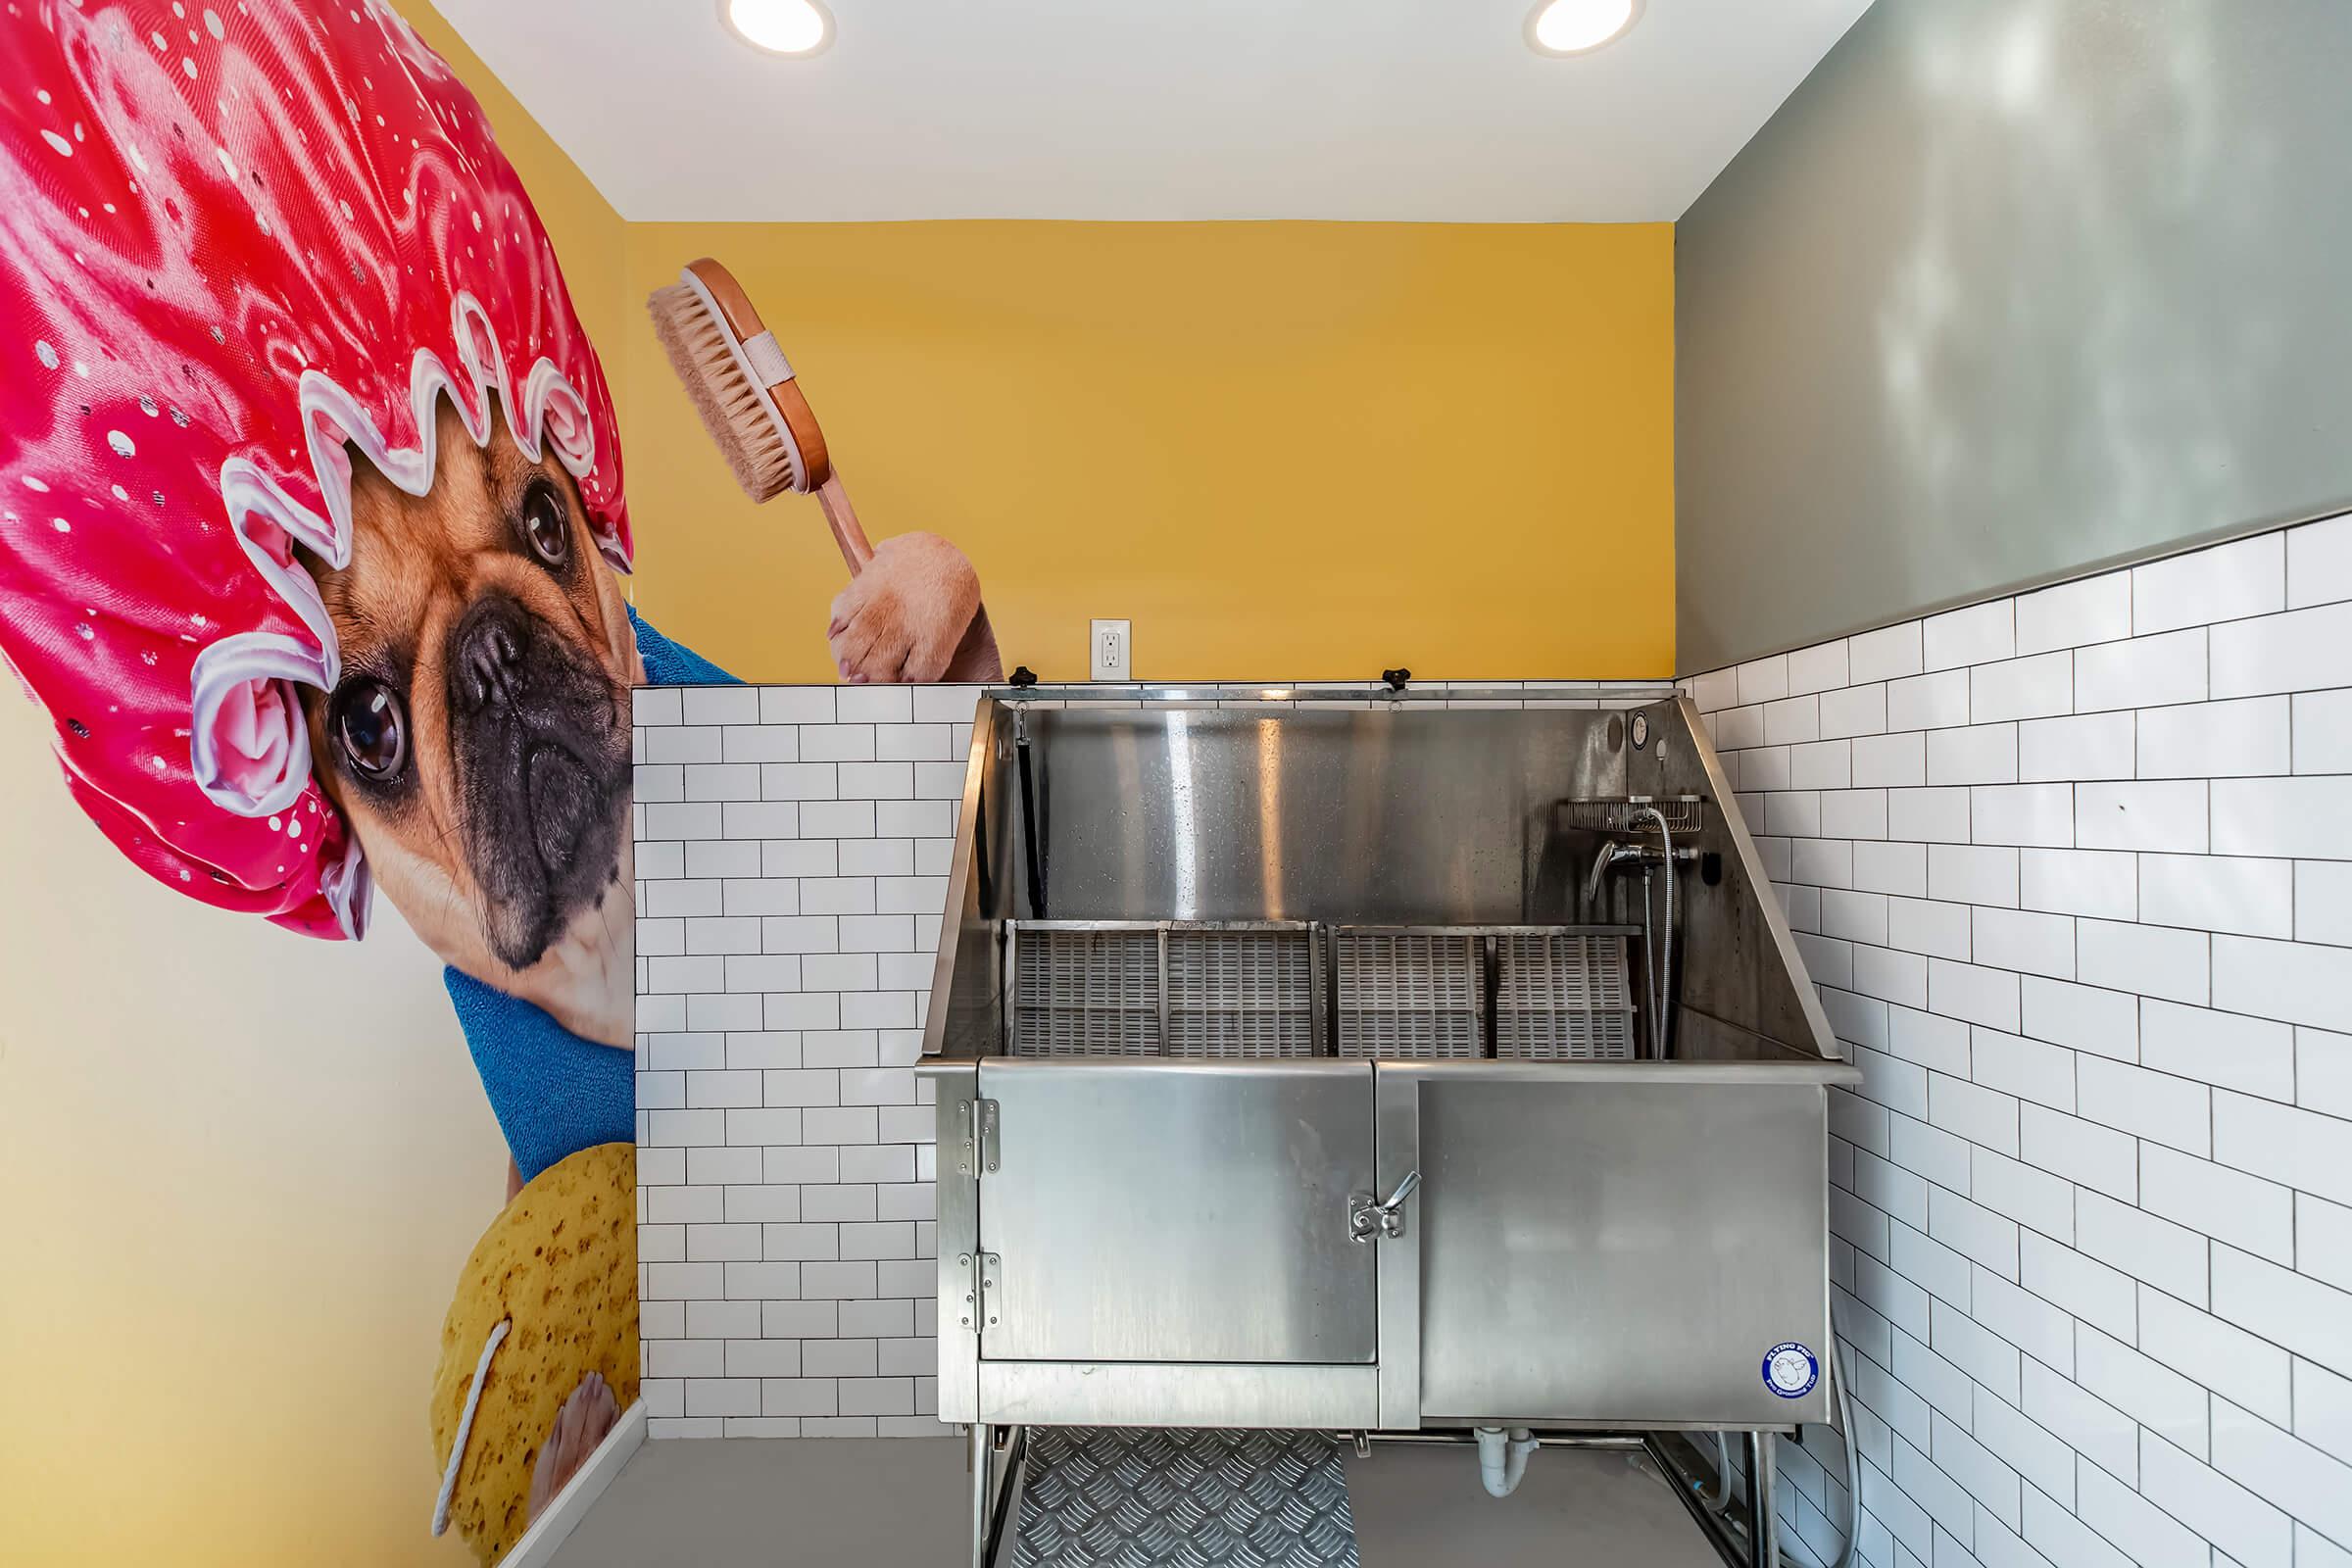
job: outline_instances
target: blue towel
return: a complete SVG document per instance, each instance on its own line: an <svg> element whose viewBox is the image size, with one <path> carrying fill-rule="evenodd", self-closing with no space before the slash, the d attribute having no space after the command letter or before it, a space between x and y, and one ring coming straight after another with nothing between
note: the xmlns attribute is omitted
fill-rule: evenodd
<svg viewBox="0 0 2352 1568"><path fill-rule="evenodd" d="M644 620L631 606L628 612L650 685L742 685L739 679L703 657L664 636Z"/></svg>
<svg viewBox="0 0 2352 1568"><path fill-rule="evenodd" d="M577 1151L601 1144L634 1139L634 1054L591 1042L570 1033L545 1011L453 968L445 968L445 982L497 1120L524 1182Z"/></svg>
<svg viewBox="0 0 2352 1568"><path fill-rule="evenodd" d="M496 1117L524 1182L578 1151L606 1143L635 1140L633 1054L576 1037L536 1005L502 992L453 968L445 968L445 981ZM649 685L741 684L737 678L657 631L629 609Z"/></svg>

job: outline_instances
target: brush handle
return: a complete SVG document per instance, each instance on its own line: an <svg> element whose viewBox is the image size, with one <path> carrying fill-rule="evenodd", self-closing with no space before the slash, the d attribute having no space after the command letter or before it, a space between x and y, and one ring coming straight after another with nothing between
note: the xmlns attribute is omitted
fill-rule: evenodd
<svg viewBox="0 0 2352 1568"><path fill-rule="evenodd" d="M875 554L858 520L853 504L836 471L829 471L817 489L816 494L845 562L853 576L857 576Z"/></svg>

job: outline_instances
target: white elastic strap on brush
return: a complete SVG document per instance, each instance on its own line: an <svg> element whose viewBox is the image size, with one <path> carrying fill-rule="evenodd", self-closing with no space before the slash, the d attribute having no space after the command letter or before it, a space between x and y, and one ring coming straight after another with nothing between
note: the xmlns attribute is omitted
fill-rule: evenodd
<svg viewBox="0 0 2352 1568"><path fill-rule="evenodd" d="M795 373L772 331L763 331L743 342L743 358L760 384L765 387L772 387L793 378Z"/></svg>
<svg viewBox="0 0 2352 1568"><path fill-rule="evenodd" d="M681 270L679 281L699 299L733 359L746 375L757 402L788 453L793 486L806 492L809 485L808 466L790 425L769 396L768 387L792 376L792 369L770 331L763 331L749 342L737 338L720 304L691 267ZM771 365L780 372L771 377L762 371L762 365Z"/></svg>
<svg viewBox="0 0 2352 1568"><path fill-rule="evenodd" d="M512 1320L502 1319L490 1333L482 1352L463 1410L432 1515L431 1534L437 1538L446 1532L460 1469L466 1453L487 1372L493 1356L509 1333Z"/></svg>

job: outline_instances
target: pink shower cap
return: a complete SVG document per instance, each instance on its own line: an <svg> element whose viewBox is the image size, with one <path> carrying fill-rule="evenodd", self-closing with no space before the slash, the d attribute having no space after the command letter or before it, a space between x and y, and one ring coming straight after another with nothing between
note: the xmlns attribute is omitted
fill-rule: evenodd
<svg viewBox="0 0 2352 1568"><path fill-rule="evenodd" d="M578 482L603 554L625 570L631 549L611 403L598 360L573 313L548 237L470 94L395 14L369 0L12 0L0 14L0 651L50 716L70 789L106 834L148 873L198 898L320 936L361 935L370 890L356 841L316 783L297 685L332 689L338 678L336 636L296 545L340 567L352 555L349 442L406 492L423 494L435 474L435 397L447 393L476 442L487 441L493 389L526 454L550 450Z"/></svg>

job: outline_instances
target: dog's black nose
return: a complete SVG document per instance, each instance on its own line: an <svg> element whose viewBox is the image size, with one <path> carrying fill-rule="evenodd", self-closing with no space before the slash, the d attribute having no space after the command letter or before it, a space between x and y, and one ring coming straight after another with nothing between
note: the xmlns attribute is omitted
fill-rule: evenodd
<svg viewBox="0 0 2352 1568"><path fill-rule="evenodd" d="M449 677L454 704L467 711L513 705L520 680L528 628L526 612L517 602L504 595L491 595L480 600L463 615L449 637Z"/></svg>

